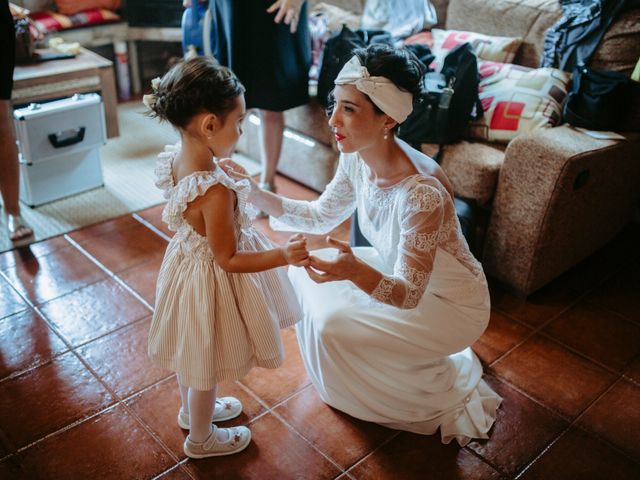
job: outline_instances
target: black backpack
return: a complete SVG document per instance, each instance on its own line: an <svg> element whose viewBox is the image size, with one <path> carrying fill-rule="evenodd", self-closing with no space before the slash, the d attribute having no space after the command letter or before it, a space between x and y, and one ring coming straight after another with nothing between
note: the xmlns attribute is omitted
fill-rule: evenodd
<svg viewBox="0 0 640 480"><path fill-rule="evenodd" d="M441 72L426 72L424 79L424 91L414 102L414 109L408 118L400 125L397 133L399 137L419 150L422 143L430 143L442 145L456 142L463 138L469 121L483 116L483 109L478 96L479 75L476 56L470 44L466 43L456 47L445 57Z"/></svg>
<svg viewBox="0 0 640 480"><path fill-rule="evenodd" d="M329 93L333 90L335 79L344 65L352 58L354 49L366 47L370 44L375 43L383 43L391 45L392 41L391 35L387 31L381 30L364 30L360 29L353 31L344 25L341 31L335 34L327 40L324 48L322 62L318 80L317 95L317 99L323 106L327 106Z"/></svg>

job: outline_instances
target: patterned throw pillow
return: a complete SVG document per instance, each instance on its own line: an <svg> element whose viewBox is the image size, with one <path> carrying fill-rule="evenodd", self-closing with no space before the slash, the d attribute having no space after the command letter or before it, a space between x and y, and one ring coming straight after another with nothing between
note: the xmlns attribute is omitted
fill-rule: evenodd
<svg viewBox="0 0 640 480"><path fill-rule="evenodd" d="M86 10L97 9L102 9L114 11L120 8L121 4L121 0L55 0L58 13L65 15L72 15Z"/></svg>
<svg viewBox="0 0 640 480"><path fill-rule="evenodd" d="M120 16L110 10L100 9L91 9L74 14L69 16L50 11L31 12L30 17L38 27L40 31L45 33L86 26L105 23L116 22L120 20Z"/></svg>
<svg viewBox="0 0 640 480"><path fill-rule="evenodd" d="M468 130L468 136L484 140L508 143L519 134L543 127L551 127L560 123L563 102L568 90L571 77L569 73L557 69L549 68L534 69L517 65L486 61L479 61L479 70L481 78L479 88L479 95L484 111L484 117L470 123Z"/></svg>
<svg viewBox="0 0 640 480"><path fill-rule="evenodd" d="M475 52L479 59L508 63L512 62L522 42L522 38L490 36L473 32L450 30L434 29L418 33L404 40L405 45L416 43L426 44L437 58L430 64L430 68L436 71L440 70L445 56L457 45L469 42L474 48Z"/></svg>
<svg viewBox="0 0 640 480"><path fill-rule="evenodd" d="M522 38L490 36L474 32L451 30L432 29L431 33L433 38L432 52L436 57L431 66L434 70L439 71L442 66L443 61L448 52L458 45L468 42L473 46L476 54L480 60L488 60L496 62L511 63L514 59L517 52L522 42Z"/></svg>

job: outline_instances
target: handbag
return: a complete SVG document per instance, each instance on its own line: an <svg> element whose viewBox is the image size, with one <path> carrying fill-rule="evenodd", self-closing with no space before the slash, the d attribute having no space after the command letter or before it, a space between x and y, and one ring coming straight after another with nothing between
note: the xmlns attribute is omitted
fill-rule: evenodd
<svg viewBox="0 0 640 480"><path fill-rule="evenodd" d="M625 75L619 72L603 70L594 70L580 63L573 69L572 88L568 95L563 108L564 120L572 125L593 130L614 130L621 125L628 113L630 107L631 79Z"/></svg>
<svg viewBox="0 0 640 480"><path fill-rule="evenodd" d="M424 90L414 103L414 109L407 119L398 127L398 137L420 150L421 143L431 143L441 145L454 143L460 140L464 135L469 121L483 116L483 110L478 95L479 76L477 65L477 58L470 44L466 43L454 48L445 58L441 72L427 72L423 79Z"/></svg>

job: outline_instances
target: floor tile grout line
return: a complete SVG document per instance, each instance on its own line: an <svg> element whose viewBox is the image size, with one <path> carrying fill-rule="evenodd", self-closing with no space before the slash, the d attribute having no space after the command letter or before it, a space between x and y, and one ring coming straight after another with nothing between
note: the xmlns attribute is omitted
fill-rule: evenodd
<svg viewBox="0 0 640 480"><path fill-rule="evenodd" d="M585 299L585 303L603 310L620 318L637 326L640 326L640 322L626 316L626 315L616 311L605 305L600 304L591 300Z"/></svg>
<svg viewBox="0 0 640 480"><path fill-rule="evenodd" d="M545 328L549 324L574 307L588 294L585 292L571 303L539 325L538 327L529 327L533 329L524 339L511 348L506 351L489 364L489 367L493 367L497 363L507 356L512 352ZM517 319L505 312L500 312L515 320Z"/></svg>
<svg viewBox="0 0 640 480"><path fill-rule="evenodd" d="M147 302L140 294L133 289L117 275L117 273L110 270L100 262L81 245L70 238L67 239L71 243L83 254L97 266L103 270L112 279L122 287L129 293L131 294L146 307L152 312L154 312L154 307Z"/></svg>
<svg viewBox="0 0 640 480"><path fill-rule="evenodd" d="M111 388L91 366L88 361L83 358L78 352L74 352L80 360L90 372L103 386L115 400L114 404L115 406L119 405L133 417L150 436L164 450L176 461L180 460L152 429L146 423L138 414L131 409L116 391L117 390Z"/></svg>
<svg viewBox="0 0 640 480"><path fill-rule="evenodd" d="M621 447L605 437L599 433L591 430L584 426L579 424L573 424L572 427L580 430L587 435L592 436L596 438L609 447L639 466L640 468L640 457L636 457L632 454L626 451Z"/></svg>
<svg viewBox="0 0 640 480"><path fill-rule="evenodd" d="M538 455L534 457L531 461L522 467L521 470L514 475L514 479L519 479L530 467L548 451L571 429L571 425L568 425L564 430L560 432L557 436L540 451Z"/></svg>
<svg viewBox="0 0 640 480"><path fill-rule="evenodd" d="M108 385L81 354L71 347L71 353L76 356L86 369L90 372L109 394L113 398L114 402L103 409L94 414L76 421L62 428L43 437L30 445L29 446L44 440L49 437L67 430L87 421L96 416L104 413L120 405L131 415L135 418L153 439L177 461L179 460L167 446L155 434L138 415L129 408L118 393ZM63 336L63 340L69 345L67 341ZM121 327L125 328L131 324ZM146 317L138 321L143 321ZM24 450L20 449L17 452ZM42 314L38 311L41 316ZM87 342L87 344L92 342Z"/></svg>
<svg viewBox="0 0 640 480"><path fill-rule="evenodd" d="M288 429L296 434L306 442L311 448L317 452L339 470L340 474L339 476L347 472L348 468L344 468L337 463L334 459L324 452L311 441L307 438L293 426L288 422L278 413L272 410L270 413L286 426Z"/></svg>
<svg viewBox="0 0 640 480"><path fill-rule="evenodd" d="M168 242L172 239L165 233L150 222L142 217L135 211L132 215L133 218L140 223L148 228L162 238Z"/></svg>
<svg viewBox="0 0 640 480"><path fill-rule="evenodd" d="M467 443L464 447L460 447L460 450L464 450L471 454L492 468L502 476L502 477L509 478L509 475L504 472L502 468L480 454L471 448L470 448ZM471 439L470 442L477 439Z"/></svg>
<svg viewBox="0 0 640 480"><path fill-rule="evenodd" d="M18 370L3 378L0 378L0 384L5 381L17 378L36 369L44 366L69 353L76 353L76 351L94 342L102 339L134 325L143 322L149 318L149 314L133 321L125 325L120 326L99 336L74 346L59 330L57 326L47 318L45 314L37 307L32 308L45 323L60 339L66 346L67 349L55 355L40 363L32 365L22 370ZM81 355L78 351L77 355Z"/></svg>
<svg viewBox="0 0 640 480"><path fill-rule="evenodd" d="M379 445L348 468L345 472L351 476L351 471L360 464L380 450L396 438L404 432L397 430Z"/></svg>
<svg viewBox="0 0 640 480"><path fill-rule="evenodd" d="M49 433L38 439L28 444L17 449L15 453L20 453L48 439L63 433L81 424L89 421L113 409L117 408L119 402L114 402L88 416L76 420L54 431Z"/></svg>
<svg viewBox="0 0 640 480"><path fill-rule="evenodd" d="M591 357L587 354L568 344L564 342L560 339L556 338L550 334L541 331L539 334L549 340L550 340L568 350L572 353L584 359L617 376L621 376L623 371L628 368L631 364L635 356L628 360L626 364L620 370L616 370L616 369L603 363L599 360Z"/></svg>
<svg viewBox="0 0 640 480"><path fill-rule="evenodd" d="M180 461L177 462L177 463L168 469L164 471L163 471L151 478L151 480L157 480L164 476L165 475L175 470L179 469L180 471L184 471L184 470L181 465ZM194 478L192 477L190 476L190 478Z"/></svg>
<svg viewBox="0 0 640 480"><path fill-rule="evenodd" d="M552 407L545 404L518 386L512 383L507 379L499 375L494 371L487 372L496 378L500 381L540 407L562 420L569 424L571 423L572 419L562 412L553 409Z"/></svg>
<svg viewBox="0 0 640 480"><path fill-rule="evenodd" d="M565 413L555 410L550 406L548 406L528 393L497 374L493 371L489 373L519 393L554 415L565 421L567 425L566 429L557 436L561 436L572 427L578 428L598 438L609 446L622 453L627 457L637 462L639 462L632 458L619 447L598 433L584 428L577 424L577 420L584 415L585 412L607 393L618 383L625 378L621 375L617 376L597 397L583 408L574 419L567 417ZM552 441L550 445L556 442Z"/></svg>
<svg viewBox="0 0 640 480"><path fill-rule="evenodd" d="M239 380L235 382L265 408L264 412L251 419L250 423L254 423L255 421L269 413L270 413L301 438L315 450L328 460L332 465L336 466L341 473L337 476L347 472L340 465L316 446L300 432L291 425L278 413L273 410L279 406L308 388L313 388L312 384L309 384L297 390L283 400L279 402L272 407L270 407L248 387Z"/></svg>

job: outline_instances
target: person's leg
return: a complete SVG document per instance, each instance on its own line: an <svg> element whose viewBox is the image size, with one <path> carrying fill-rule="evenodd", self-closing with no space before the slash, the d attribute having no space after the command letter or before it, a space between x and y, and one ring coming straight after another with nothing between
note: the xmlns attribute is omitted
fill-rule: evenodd
<svg viewBox="0 0 640 480"><path fill-rule="evenodd" d="M259 110L261 123L260 132L262 171L260 181L262 184L266 184L273 187L277 166L280 156L283 138L284 128L284 113L267 110Z"/></svg>
<svg viewBox="0 0 640 480"><path fill-rule="evenodd" d="M189 415L189 403L188 396L189 388L183 385L179 373L177 376L177 381L179 386L181 401L181 409L184 414Z"/></svg>
<svg viewBox="0 0 640 480"><path fill-rule="evenodd" d="M204 442L211 435L213 428L212 424L215 405L217 386L210 390L204 391L188 388L188 406L190 418L190 430L189 437L192 442L197 443ZM216 441L225 442L229 440L229 436L228 429L222 428L216 428Z"/></svg>
<svg viewBox="0 0 640 480"><path fill-rule="evenodd" d="M251 438L251 432L247 427L243 426L227 428L219 428L212 423L217 386L210 390L204 391L188 388L188 400L190 415L190 432L185 441L183 448L186 455L192 458L204 458L212 456L229 455L243 450L249 445Z"/></svg>
<svg viewBox="0 0 640 480"><path fill-rule="evenodd" d="M7 100L0 100L0 192L1 192L11 240L16 240L27 237L33 233L31 229L23 223L20 217L19 192L19 172L18 153L16 145L16 141L13 129L13 125L10 102Z"/></svg>

